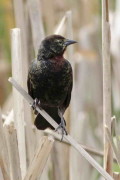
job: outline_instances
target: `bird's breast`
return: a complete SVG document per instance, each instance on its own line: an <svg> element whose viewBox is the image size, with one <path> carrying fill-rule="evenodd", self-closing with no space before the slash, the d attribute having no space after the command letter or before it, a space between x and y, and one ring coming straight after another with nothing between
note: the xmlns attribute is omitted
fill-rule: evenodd
<svg viewBox="0 0 120 180"><path fill-rule="evenodd" d="M63 102L65 98L71 81L70 70L67 64L63 61L59 61L59 63L57 63L54 61L49 61L47 62L41 62L37 64L34 73L33 72L32 77L34 84L34 93L36 98L40 99L40 100L43 105L56 106L58 106L63 103Z"/></svg>

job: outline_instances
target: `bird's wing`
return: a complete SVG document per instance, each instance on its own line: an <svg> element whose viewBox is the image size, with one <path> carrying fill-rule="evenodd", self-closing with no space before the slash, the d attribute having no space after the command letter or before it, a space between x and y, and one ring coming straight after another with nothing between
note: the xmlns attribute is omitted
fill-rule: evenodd
<svg viewBox="0 0 120 180"><path fill-rule="evenodd" d="M35 96L34 98L33 88L32 79L32 75L34 71L34 70L36 67L36 59L32 60L32 61L29 68L28 73L27 81L28 93L34 100Z"/></svg>
<svg viewBox="0 0 120 180"><path fill-rule="evenodd" d="M71 93L73 85L73 80L71 76L71 81L70 86L67 93L66 97L61 107L60 106L61 111L62 109L63 115L65 111L68 107L70 103L71 97Z"/></svg>
<svg viewBox="0 0 120 180"><path fill-rule="evenodd" d="M29 74L27 80L28 93L32 98L34 98L33 96L33 92L32 83L31 85Z"/></svg>

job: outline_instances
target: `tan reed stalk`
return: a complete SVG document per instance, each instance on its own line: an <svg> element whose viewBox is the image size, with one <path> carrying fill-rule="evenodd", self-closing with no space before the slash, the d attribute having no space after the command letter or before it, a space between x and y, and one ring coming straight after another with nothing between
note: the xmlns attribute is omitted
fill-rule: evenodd
<svg viewBox="0 0 120 180"><path fill-rule="evenodd" d="M104 167L107 172L112 176L112 163L113 159L112 154L112 149L110 145L110 143L106 135L106 126L108 127L110 134L111 132L111 72L110 55L110 33L109 16L109 1L107 0L102 0L102 49L103 67L103 119L104 137Z"/></svg>

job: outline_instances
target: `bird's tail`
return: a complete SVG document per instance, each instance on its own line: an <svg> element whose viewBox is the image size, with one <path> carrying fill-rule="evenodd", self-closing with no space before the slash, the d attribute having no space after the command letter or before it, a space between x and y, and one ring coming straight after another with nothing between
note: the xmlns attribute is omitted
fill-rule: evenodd
<svg viewBox="0 0 120 180"><path fill-rule="evenodd" d="M35 119L35 122L34 123L37 128L38 129L43 130L47 128L49 128L54 129L51 124L49 124L45 118L40 114L39 113ZM48 107L50 108L46 107L43 109L56 121L59 125L61 123L61 119L58 114L58 108L54 107Z"/></svg>

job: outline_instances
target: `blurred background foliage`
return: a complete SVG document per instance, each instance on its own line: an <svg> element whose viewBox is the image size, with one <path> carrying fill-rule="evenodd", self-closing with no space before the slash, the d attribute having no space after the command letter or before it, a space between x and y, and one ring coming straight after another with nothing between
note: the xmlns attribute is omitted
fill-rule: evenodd
<svg viewBox="0 0 120 180"><path fill-rule="evenodd" d="M10 73L11 66L10 61L10 29L14 27L14 21L13 12L12 1L8 0L4 1L5 0L0 0L0 105L2 105L5 101L9 93L10 89L9 84L7 80Z"/></svg>

